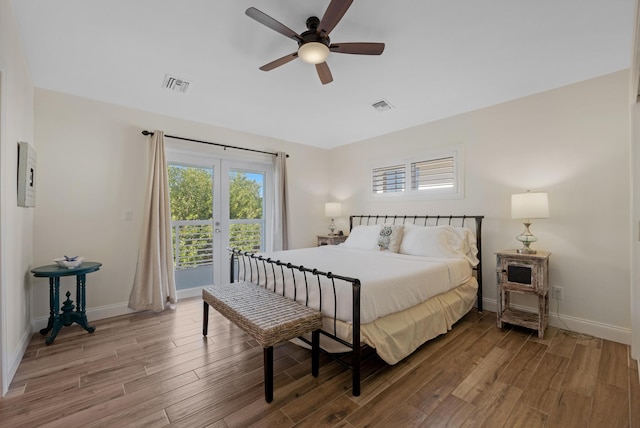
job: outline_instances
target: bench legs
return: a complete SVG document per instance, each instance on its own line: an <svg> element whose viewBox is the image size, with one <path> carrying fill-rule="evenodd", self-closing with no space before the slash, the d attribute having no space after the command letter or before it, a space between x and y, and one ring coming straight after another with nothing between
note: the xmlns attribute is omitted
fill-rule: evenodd
<svg viewBox="0 0 640 428"><path fill-rule="evenodd" d="M272 402L273 398L273 347L263 348L264 370L265 400L268 403ZM319 343L319 330L312 331L312 376L317 377L319 373L319 356L320 352Z"/></svg>
<svg viewBox="0 0 640 428"><path fill-rule="evenodd" d="M317 377L319 373L319 356L320 352L319 343L320 330L314 330L312 333L312 376Z"/></svg>
<svg viewBox="0 0 640 428"><path fill-rule="evenodd" d="M273 401L273 346L270 347L263 348L264 370L265 401L269 403ZM319 373L319 361L320 349L319 344L320 330L316 330L312 332L312 376L317 377ZM208 329L209 305L205 300L203 303L203 324L202 328L203 336L207 336Z"/></svg>
<svg viewBox="0 0 640 428"><path fill-rule="evenodd" d="M265 395L265 399L268 404L273 400L273 347L268 347L263 349L264 359L264 377Z"/></svg>
<svg viewBox="0 0 640 428"><path fill-rule="evenodd" d="M203 332L203 336L207 336L208 332L208 325L209 309L209 305L205 300L203 303L203 328L202 326Z"/></svg>

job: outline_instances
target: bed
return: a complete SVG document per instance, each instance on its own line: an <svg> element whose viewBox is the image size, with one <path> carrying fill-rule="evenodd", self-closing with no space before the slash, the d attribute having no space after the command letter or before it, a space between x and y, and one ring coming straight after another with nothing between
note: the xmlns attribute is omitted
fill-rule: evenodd
<svg viewBox="0 0 640 428"><path fill-rule="evenodd" d="M353 371L353 396L360 395L361 346L370 346L386 363L395 364L409 355L425 342L446 332L475 305L482 312L481 228L483 216L401 216L357 215L350 217L350 234L344 244L258 254L231 249L231 280L247 280L320 311L323 316L323 328L321 332L321 348Z"/></svg>

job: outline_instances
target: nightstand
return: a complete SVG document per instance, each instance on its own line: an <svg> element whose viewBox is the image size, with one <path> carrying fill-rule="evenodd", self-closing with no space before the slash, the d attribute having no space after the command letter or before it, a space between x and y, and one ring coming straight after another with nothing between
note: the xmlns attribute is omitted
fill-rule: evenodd
<svg viewBox="0 0 640 428"><path fill-rule="evenodd" d="M534 254L522 254L514 250L504 250L496 253L497 261L496 267L498 304L497 313L497 325L500 329L506 323L538 330L538 337L542 340L545 328L548 326L549 300L548 268L550 252L538 251ZM538 300L538 313L533 313L511 308L511 296L512 292L536 296Z"/></svg>
<svg viewBox="0 0 640 428"><path fill-rule="evenodd" d="M321 235L317 236L317 246L332 245L336 245L342 243L346 240L348 236L346 235L326 235L320 236Z"/></svg>

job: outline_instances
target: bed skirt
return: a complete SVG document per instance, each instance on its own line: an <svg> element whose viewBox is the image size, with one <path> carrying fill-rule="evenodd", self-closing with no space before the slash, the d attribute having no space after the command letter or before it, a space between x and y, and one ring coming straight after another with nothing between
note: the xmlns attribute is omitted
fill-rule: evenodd
<svg viewBox="0 0 640 428"><path fill-rule="evenodd" d="M475 278L471 279L454 289L434 297L420 304L401 312L385 316L361 326L361 339L362 343L376 349L377 354L386 362L391 365L395 364L409 355L425 342L449 331L455 323L471 310L476 300L478 284ZM321 348L332 353L350 352L349 348L321 335ZM337 336L351 343L352 325L341 321L337 321ZM323 318L323 331L332 332L334 328L332 318ZM304 344L300 340L295 343Z"/></svg>

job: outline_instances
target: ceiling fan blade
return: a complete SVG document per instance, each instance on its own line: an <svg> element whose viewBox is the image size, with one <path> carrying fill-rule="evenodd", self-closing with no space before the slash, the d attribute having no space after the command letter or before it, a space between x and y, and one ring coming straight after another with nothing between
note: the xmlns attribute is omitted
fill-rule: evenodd
<svg viewBox="0 0 640 428"><path fill-rule="evenodd" d="M352 42L350 43L336 43L329 46L330 51L333 52L347 54L374 55L379 55L383 53L385 47L385 43Z"/></svg>
<svg viewBox="0 0 640 428"><path fill-rule="evenodd" d="M284 56L271 62L260 67L259 69L263 71L270 71L291 61L298 57L298 53L294 51L294 53Z"/></svg>
<svg viewBox="0 0 640 428"><path fill-rule="evenodd" d="M330 70L326 62L322 62L324 63L316 64L316 69L319 77L323 85L327 84L333 81L333 78Z"/></svg>
<svg viewBox="0 0 640 428"><path fill-rule="evenodd" d="M342 18L353 2L353 0L332 0L324 14L317 29L318 34L327 35L332 31Z"/></svg>
<svg viewBox="0 0 640 428"><path fill-rule="evenodd" d="M285 36L294 40L297 42L302 41L301 36L283 24L259 10L253 7L249 7L245 12L246 15L252 18L262 24Z"/></svg>

